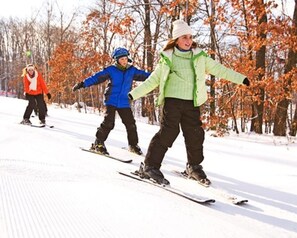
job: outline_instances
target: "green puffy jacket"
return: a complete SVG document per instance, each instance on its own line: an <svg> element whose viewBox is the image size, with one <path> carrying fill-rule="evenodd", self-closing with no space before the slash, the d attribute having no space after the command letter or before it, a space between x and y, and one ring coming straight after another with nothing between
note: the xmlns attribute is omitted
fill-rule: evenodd
<svg viewBox="0 0 297 238"><path fill-rule="evenodd" d="M207 100L206 74L210 74L216 77L225 79L237 84L241 84L246 76L236 72L224 66L218 62L208 57L206 53L200 49L196 48L192 50L193 52L192 62L196 77L195 83L194 102L194 106L199 106L206 102ZM164 95L166 83L170 83L168 77L172 63L172 59L173 49L171 49L161 52L161 58L155 69L147 79L147 80L137 87L133 89L130 93L134 100L135 100L147 94L159 86L159 95L156 102L156 106L164 104Z"/></svg>

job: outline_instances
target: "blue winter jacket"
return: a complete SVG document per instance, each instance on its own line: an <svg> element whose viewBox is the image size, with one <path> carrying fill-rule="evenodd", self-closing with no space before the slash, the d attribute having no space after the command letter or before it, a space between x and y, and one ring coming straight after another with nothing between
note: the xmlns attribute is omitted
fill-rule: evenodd
<svg viewBox="0 0 297 238"><path fill-rule="evenodd" d="M112 65L100 71L89 77L84 80L84 87L89 87L93 85L102 83L109 79L109 82L104 94L105 98L104 102L106 106L113 106L119 108L130 108L129 98L128 97L128 93L131 89L133 80L138 81L144 81L151 74L149 73L138 69L132 65L128 65L127 69L119 69L116 65Z"/></svg>

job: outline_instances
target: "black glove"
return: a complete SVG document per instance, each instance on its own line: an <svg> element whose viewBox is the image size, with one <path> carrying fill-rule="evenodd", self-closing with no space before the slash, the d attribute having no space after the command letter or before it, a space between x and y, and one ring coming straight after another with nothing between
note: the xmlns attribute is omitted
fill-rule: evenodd
<svg viewBox="0 0 297 238"><path fill-rule="evenodd" d="M51 94L49 93L47 93L47 97L49 101L51 98Z"/></svg>
<svg viewBox="0 0 297 238"><path fill-rule="evenodd" d="M130 101L133 101L133 97L129 92L128 97Z"/></svg>
<svg viewBox="0 0 297 238"><path fill-rule="evenodd" d="M243 80L243 84L247 85L245 86L250 86L250 80L249 82L248 78L246 78Z"/></svg>
<svg viewBox="0 0 297 238"><path fill-rule="evenodd" d="M28 94L26 93L24 93L25 99L28 100L29 100Z"/></svg>
<svg viewBox="0 0 297 238"><path fill-rule="evenodd" d="M80 83L75 84L72 89L73 91L73 92L81 88L84 88L84 82L80 82Z"/></svg>

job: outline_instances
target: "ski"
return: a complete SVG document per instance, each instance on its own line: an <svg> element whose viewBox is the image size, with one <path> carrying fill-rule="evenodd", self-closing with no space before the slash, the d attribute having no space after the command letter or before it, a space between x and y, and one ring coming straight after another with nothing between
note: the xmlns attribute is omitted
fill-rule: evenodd
<svg viewBox="0 0 297 238"><path fill-rule="evenodd" d="M183 192L173 188L168 185L163 184L159 184L151 180L139 177L138 173L132 172L131 173L117 172L121 175L131 178L135 180L141 181L145 183L152 184L150 185L156 186L169 192L174 194L191 201L200 204L208 204L213 203L216 201L213 199L209 199L199 198L194 195L187 194Z"/></svg>
<svg viewBox="0 0 297 238"><path fill-rule="evenodd" d="M38 125L39 124L32 124L30 125L31 127L42 128L46 126L47 125L42 124Z"/></svg>
<svg viewBox="0 0 297 238"><path fill-rule="evenodd" d="M45 127L54 128L54 126L53 125L43 124L26 124L18 123L25 126L28 126L38 128L44 128Z"/></svg>
<svg viewBox="0 0 297 238"><path fill-rule="evenodd" d="M104 156L111 159L125 163L131 163L132 161L132 159L128 160L121 159L107 154L103 154L95 151L93 150L88 149L81 147L80 148L81 150L95 154Z"/></svg>
<svg viewBox="0 0 297 238"><path fill-rule="evenodd" d="M54 126L53 125L43 124L37 125L39 124L31 124L31 127L43 128L46 127L50 128L54 128Z"/></svg>
<svg viewBox="0 0 297 238"><path fill-rule="evenodd" d="M227 192L222 190L223 189L217 188L211 184L207 186L204 185L195 180L193 180L203 187L208 188L206 189L216 195L218 195L223 198L235 205L240 205L248 203L248 200L243 198L239 198L236 196ZM173 172L178 175L182 177L182 178L189 179L186 172L182 172L174 170Z"/></svg>

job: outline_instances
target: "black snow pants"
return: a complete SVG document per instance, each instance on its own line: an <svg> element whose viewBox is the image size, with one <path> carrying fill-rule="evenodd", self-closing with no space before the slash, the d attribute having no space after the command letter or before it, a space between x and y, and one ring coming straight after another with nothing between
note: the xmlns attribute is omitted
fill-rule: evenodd
<svg viewBox="0 0 297 238"><path fill-rule="evenodd" d="M163 159L169 147L171 147L178 135L181 127L185 141L188 163L192 165L200 164L204 160L203 151L203 147L204 137L205 133L202 127L202 123L200 119L200 111L199 107L194 107L193 100L184 100L172 98L165 98L165 103L163 109L163 116L161 121L160 130L155 134L150 143L146 156L145 160L145 164L153 167L160 168Z"/></svg>
<svg viewBox="0 0 297 238"><path fill-rule="evenodd" d="M24 119L30 119L31 115L33 111L37 104L39 120L43 120L45 119L46 111L46 105L44 99L44 95L42 94L35 95L31 95L27 94L26 97L29 102L28 101L28 106L27 106L23 116Z"/></svg>
<svg viewBox="0 0 297 238"><path fill-rule="evenodd" d="M123 124L125 125L127 133L128 144L131 145L137 145L138 143L138 137L136 125L136 122L133 115L131 108L117 108L113 106L107 106L106 113L103 121L100 126L100 127L97 128L96 137L97 141L102 142L104 142L107 138L110 132L114 127L115 123L115 115L116 111L117 111L121 119Z"/></svg>

